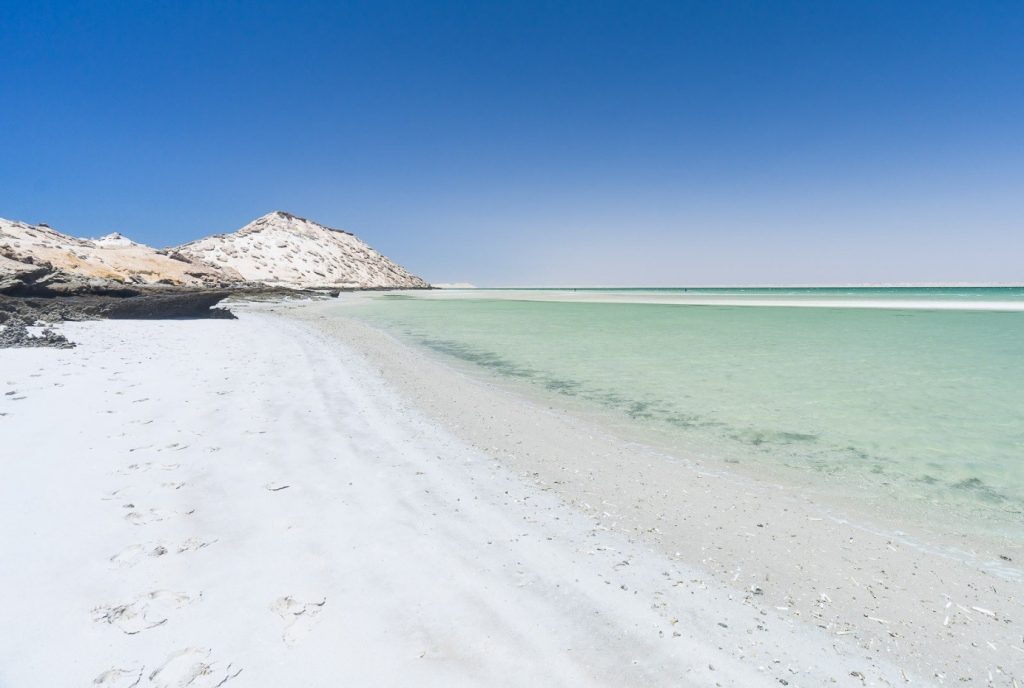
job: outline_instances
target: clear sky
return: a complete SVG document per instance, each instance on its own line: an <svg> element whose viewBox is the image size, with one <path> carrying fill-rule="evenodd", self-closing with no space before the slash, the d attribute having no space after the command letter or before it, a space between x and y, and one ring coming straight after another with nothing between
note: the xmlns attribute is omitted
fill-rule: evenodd
<svg viewBox="0 0 1024 688"><path fill-rule="evenodd" d="M45 223L87 237L118 230L151 245L168 245L235 228L270 210L281 209L355 232L381 251L432 281L470 281L483 285L540 284L635 285L940 281L1024 282L1024 2L969 2L525 2L61 2L2 0L0 9L0 217Z"/></svg>

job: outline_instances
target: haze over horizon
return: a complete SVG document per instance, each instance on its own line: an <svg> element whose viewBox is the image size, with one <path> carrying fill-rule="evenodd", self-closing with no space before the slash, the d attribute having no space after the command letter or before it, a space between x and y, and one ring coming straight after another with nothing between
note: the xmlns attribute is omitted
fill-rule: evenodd
<svg viewBox="0 0 1024 688"><path fill-rule="evenodd" d="M81 237L118 232L161 247L236 229L270 210L283 210L352 232L428 281L504 285L642 285L920 283L1024 283L1024 40L1024 5L1017 3L570 3L175 3L10 2L0 7L1 142L7 163L0 170L0 217L41 223Z"/></svg>

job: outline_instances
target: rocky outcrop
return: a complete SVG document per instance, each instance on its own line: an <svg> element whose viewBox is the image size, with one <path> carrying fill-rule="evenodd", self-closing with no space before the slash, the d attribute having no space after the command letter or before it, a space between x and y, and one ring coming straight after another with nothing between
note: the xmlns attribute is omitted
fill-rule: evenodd
<svg viewBox="0 0 1024 688"><path fill-rule="evenodd" d="M235 317L228 309L215 307L232 292L200 290L184 288L156 289L142 288L130 295L82 294L71 296L15 297L0 295L0 348L29 347L69 348L75 345L61 334L47 328L45 324L58 322L103 319L231 318ZM30 331L29 326L43 325L42 331L37 334Z"/></svg>
<svg viewBox="0 0 1024 688"><path fill-rule="evenodd" d="M34 283L45 276L53 272L52 268L49 264L37 265L33 263L22 262L0 255L0 293L22 288Z"/></svg>
<svg viewBox="0 0 1024 688"><path fill-rule="evenodd" d="M218 269L237 271L247 282L294 288L378 289L391 288L429 288L429 284L379 253L351 233L329 228L309 220L279 211L262 216L234 233L208 237L172 249L173 253L208 264Z"/></svg>
<svg viewBox="0 0 1024 688"><path fill-rule="evenodd" d="M76 345L71 342L63 335L48 328L43 328L39 334L34 334L29 331L27 322L19 318L7 318L0 327L0 348L18 348L39 347L62 348L72 348Z"/></svg>
<svg viewBox="0 0 1024 688"><path fill-rule="evenodd" d="M42 223L35 225L0 218L0 294L35 296L86 294L131 295L136 287L172 287L197 289L263 286L296 289L356 289L429 288L429 284L377 252L351 233L333 229L284 212L271 212L233 233L212 236L174 248L157 250L115 233L96 239L82 239L63 234Z"/></svg>
<svg viewBox="0 0 1024 688"><path fill-rule="evenodd" d="M35 324L69 320L234 317L226 308L215 307L231 294L248 300L336 296L341 289L380 288L429 288L427 284L348 233L336 230L284 213L270 213L232 234L214 236L173 249L156 250L116 233L97 239L81 239L61 233L44 224L31 224L0 219L0 348L34 346L73 347L61 334L47 329L38 332L28 329Z"/></svg>
<svg viewBox="0 0 1024 688"><path fill-rule="evenodd" d="M9 319L22 319L32 323L40 319L45 322L72 321L100 319L229 318L235 317L227 309L214 307L233 293L223 290L165 289L142 289L130 294L79 294L74 296L18 297L0 296L0 324Z"/></svg>
<svg viewBox="0 0 1024 688"><path fill-rule="evenodd" d="M242 276L229 268L217 267L182 256L171 256L113 233L97 240L76 238L59 232L44 224L37 225L0 219L0 292L9 294L56 293L73 293L115 289L120 285L129 286L159 285L198 288L223 287L243 282Z"/></svg>

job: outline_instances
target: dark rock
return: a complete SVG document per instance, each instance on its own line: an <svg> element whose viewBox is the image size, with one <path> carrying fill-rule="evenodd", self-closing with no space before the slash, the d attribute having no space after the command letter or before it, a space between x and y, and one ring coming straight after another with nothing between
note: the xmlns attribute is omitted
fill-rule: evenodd
<svg viewBox="0 0 1024 688"><path fill-rule="evenodd" d="M72 348L76 345L71 342L63 335L48 328L43 329L39 335L35 335L29 332L27 324L23 319L9 316L0 330L0 348L50 347L55 348Z"/></svg>
<svg viewBox="0 0 1024 688"><path fill-rule="evenodd" d="M132 297L113 299L101 305L97 305L99 317L114 319L155 319L178 318L218 318L235 319L234 315L225 308L212 308L231 294L227 291L193 291L175 290L168 293L150 293Z"/></svg>
<svg viewBox="0 0 1024 688"><path fill-rule="evenodd" d="M105 318L118 319L213 318L234 318L228 309L213 307L228 296L230 292L219 290L149 289L140 291L123 290L128 293L83 294L39 297L16 297L0 295L0 322L13 317L32 322L39 320L48 322L92 320Z"/></svg>

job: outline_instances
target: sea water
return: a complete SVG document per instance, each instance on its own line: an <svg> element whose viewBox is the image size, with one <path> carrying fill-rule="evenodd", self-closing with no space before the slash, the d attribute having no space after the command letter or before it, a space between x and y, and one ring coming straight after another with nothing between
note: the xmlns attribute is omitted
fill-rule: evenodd
<svg viewBox="0 0 1024 688"><path fill-rule="evenodd" d="M959 530L981 529L1024 540L1024 294L1021 288L835 289L524 290L432 292L417 297L382 295L348 312L456 363L575 409L592 408L608 423L663 446L750 467L770 476L788 477L858 496L883 513L912 505L924 519L957 519Z"/></svg>

